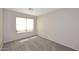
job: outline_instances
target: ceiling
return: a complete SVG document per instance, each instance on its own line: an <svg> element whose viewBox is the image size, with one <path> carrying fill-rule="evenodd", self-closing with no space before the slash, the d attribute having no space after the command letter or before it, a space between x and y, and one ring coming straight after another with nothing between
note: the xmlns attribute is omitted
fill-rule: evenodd
<svg viewBox="0 0 79 59"><path fill-rule="evenodd" d="M6 9L18 12L28 14L36 16L39 16L47 13L53 11L57 10L59 8L6 8Z"/></svg>

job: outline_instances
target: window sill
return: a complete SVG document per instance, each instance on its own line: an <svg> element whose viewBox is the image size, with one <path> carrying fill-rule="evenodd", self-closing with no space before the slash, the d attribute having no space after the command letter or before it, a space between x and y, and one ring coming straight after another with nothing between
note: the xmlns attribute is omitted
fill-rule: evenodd
<svg viewBox="0 0 79 59"><path fill-rule="evenodd" d="M24 33L27 31L23 31L21 32L16 32L17 34Z"/></svg>

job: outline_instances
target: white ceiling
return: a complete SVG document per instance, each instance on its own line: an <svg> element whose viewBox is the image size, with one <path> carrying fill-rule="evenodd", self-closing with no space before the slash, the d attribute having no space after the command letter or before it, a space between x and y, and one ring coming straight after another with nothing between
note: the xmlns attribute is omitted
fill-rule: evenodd
<svg viewBox="0 0 79 59"><path fill-rule="evenodd" d="M18 12L28 14L36 16L39 16L49 12L57 10L59 8L31 8L34 10L29 10L29 8L6 8L6 9Z"/></svg>

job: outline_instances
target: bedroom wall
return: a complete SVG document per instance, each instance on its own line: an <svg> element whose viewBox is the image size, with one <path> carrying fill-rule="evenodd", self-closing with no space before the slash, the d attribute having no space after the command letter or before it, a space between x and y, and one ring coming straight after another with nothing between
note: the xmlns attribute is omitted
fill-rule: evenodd
<svg viewBox="0 0 79 59"><path fill-rule="evenodd" d="M31 36L36 35L36 24L37 20L36 22L36 16L29 15L16 12L12 11L11 11L4 9L4 38L3 42L5 43L8 42L19 39L25 38ZM19 17L24 17L24 18L28 17L29 18L33 18L34 20L34 31L32 32L18 33L20 34L16 33L16 19L17 15Z"/></svg>
<svg viewBox="0 0 79 59"><path fill-rule="evenodd" d="M44 38L46 38L57 43L67 46L76 50L79 50L79 9L77 8L78 9L74 8L67 8L63 9L60 9L54 12L49 13L44 15L39 16L37 19L38 19L37 22L38 35Z"/></svg>
<svg viewBox="0 0 79 59"><path fill-rule="evenodd" d="M3 10L4 9L0 8L0 51L2 49L3 41Z"/></svg>

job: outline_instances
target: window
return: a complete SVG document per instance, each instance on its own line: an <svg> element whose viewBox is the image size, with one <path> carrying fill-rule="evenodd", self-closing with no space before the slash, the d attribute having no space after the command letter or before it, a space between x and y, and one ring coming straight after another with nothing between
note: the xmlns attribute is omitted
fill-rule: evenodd
<svg viewBox="0 0 79 59"><path fill-rule="evenodd" d="M34 25L33 26L33 22L34 24L33 19L27 19L27 32L33 31L33 27Z"/></svg>
<svg viewBox="0 0 79 59"><path fill-rule="evenodd" d="M26 22L27 24L26 19L27 18L24 18L16 17L16 31L19 33L27 31L26 30L26 24L27 26Z"/></svg>
<svg viewBox="0 0 79 59"><path fill-rule="evenodd" d="M33 19L22 18L20 17L16 17L16 32L19 33L28 32L33 31L33 22L34 24Z"/></svg>

